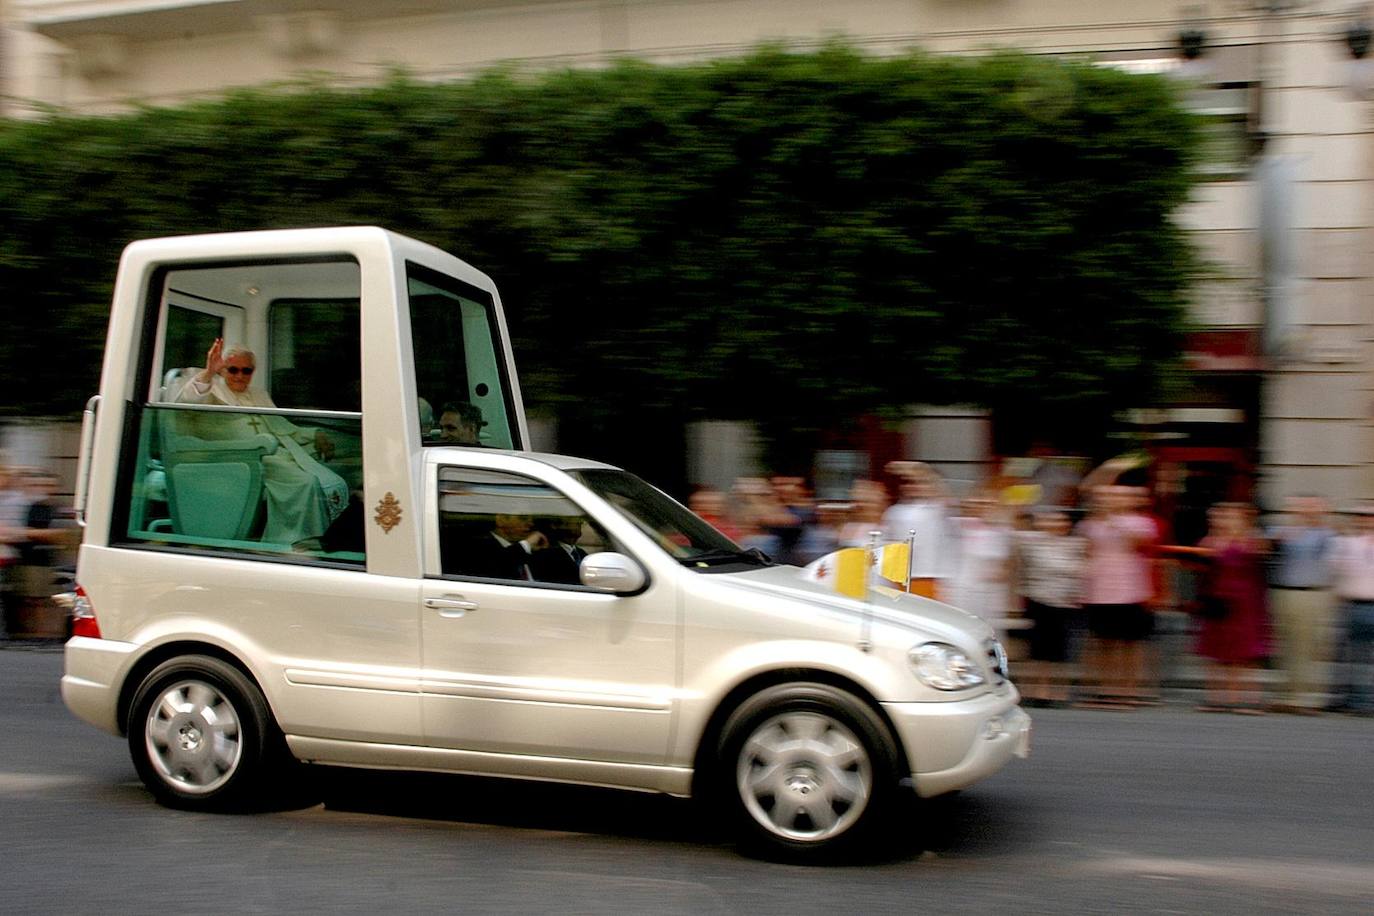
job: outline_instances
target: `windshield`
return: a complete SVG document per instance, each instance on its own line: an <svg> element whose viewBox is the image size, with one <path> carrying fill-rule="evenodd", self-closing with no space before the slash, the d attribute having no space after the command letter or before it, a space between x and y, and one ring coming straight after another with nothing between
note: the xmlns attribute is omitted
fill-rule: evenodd
<svg viewBox="0 0 1374 916"><path fill-rule="evenodd" d="M619 470L597 469L570 472L572 476L591 489L613 506L671 555L689 567L706 568L729 564L768 565L768 559L757 551L744 550L678 502L634 475Z"/></svg>

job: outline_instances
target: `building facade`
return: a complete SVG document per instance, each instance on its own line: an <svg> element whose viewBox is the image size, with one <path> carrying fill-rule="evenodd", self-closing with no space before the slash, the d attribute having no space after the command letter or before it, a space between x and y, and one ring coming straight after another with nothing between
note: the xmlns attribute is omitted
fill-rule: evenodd
<svg viewBox="0 0 1374 916"><path fill-rule="evenodd" d="M0 70L6 115L24 117L55 109L92 113L117 112L135 104L174 104L242 87L288 83L301 77L345 85L374 83L401 68L418 80L454 80L499 63L532 67L599 66L625 55L668 64L742 52L773 39L804 49L838 37L875 55L919 48L938 53L978 53L1001 47L1091 59L1105 66L1178 75L1209 126L1208 179L1179 216L1213 269L1197 290L1188 356L1194 382L1173 409L1134 417L1138 433L1164 457L1238 479L1257 479L1266 504L1297 491L1321 493L1343 502L1374 497L1374 272L1370 257L1374 211L1374 93L1366 5L1332 0L1210 0L1192 5L1154 0L674 0L239 0L0 0ZM976 469L994 437L965 430L958 446L921 430L945 427L915 412L905 438L908 455ZM960 415L960 430L979 421Z"/></svg>

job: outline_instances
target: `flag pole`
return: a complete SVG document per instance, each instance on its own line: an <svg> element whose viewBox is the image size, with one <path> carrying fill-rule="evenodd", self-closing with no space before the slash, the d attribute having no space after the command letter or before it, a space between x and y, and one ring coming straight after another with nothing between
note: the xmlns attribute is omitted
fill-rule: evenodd
<svg viewBox="0 0 1374 916"><path fill-rule="evenodd" d="M916 536L916 529L909 529L908 536L908 547L906 577L903 584L903 591L910 593L910 586L914 564L914 548Z"/></svg>
<svg viewBox="0 0 1374 916"><path fill-rule="evenodd" d="M864 610L858 647L862 652L869 652L872 648L871 634L872 600L872 578L874 574L874 559L881 534L880 530L871 530L865 550L865 571Z"/></svg>

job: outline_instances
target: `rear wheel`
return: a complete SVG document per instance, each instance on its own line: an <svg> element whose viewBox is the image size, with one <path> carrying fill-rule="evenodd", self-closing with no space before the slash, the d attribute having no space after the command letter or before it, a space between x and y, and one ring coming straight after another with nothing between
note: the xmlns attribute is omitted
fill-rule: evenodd
<svg viewBox="0 0 1374 916"><path fill-rule="evenodd" d="M801 860L833 856L856 847L871 836L887 814L896 780L896 750L887 729L866 703L850 693L824 684L798 683L772 687L750 698L731 715L722 733L718 786L746 844L766 854Z"/></svg>
<svg viewBox="0 0 1374 916"><path fill-rule="evenodd" d="M161 803L174 807L199 810L220 810L255 806L264 802L264 787L280 742L260 690L239 670L221 660L206 656L188 656L169 660L151 671L134 694L129 720L128 737L133 762L144 783Z"/></svg>

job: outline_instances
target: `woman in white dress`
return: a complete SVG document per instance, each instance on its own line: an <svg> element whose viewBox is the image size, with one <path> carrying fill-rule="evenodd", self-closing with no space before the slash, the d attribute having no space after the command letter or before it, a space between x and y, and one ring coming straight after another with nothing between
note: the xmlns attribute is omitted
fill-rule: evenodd
<svg viewBox="0 0 1374 916"><path fill-rule="evenodd" d="M949 603L992 622L1006 617L1009 603L1009 564L1011 553L1011 533L998 517L998 508L996 502L985 497L965 500L963 516L953 520L958 542L958 558Z"/></svg>

